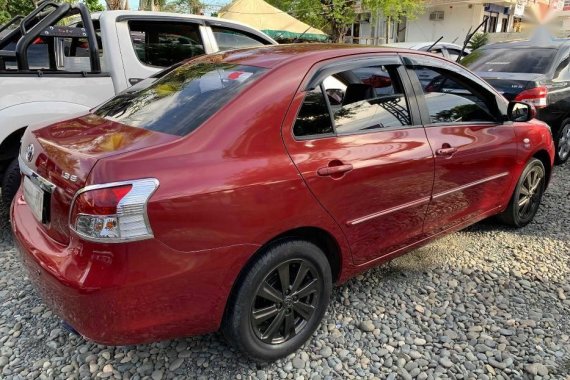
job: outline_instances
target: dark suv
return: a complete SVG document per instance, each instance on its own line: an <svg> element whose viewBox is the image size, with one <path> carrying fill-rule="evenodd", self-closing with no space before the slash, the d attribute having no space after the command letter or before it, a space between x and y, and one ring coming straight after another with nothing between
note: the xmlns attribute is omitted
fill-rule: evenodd
<svg viewBox="0 0 570 380"><path fill-rule="evenodd" d="M556 39L547 42L539 43L528 41L499 43L490 45L476 51L464 59L463 64L470 68L492 85L509 100L523 101L534 105L538 111L538 118L550 125L556 146L556 163L564 163L570 156L570 39Z"/></svg>

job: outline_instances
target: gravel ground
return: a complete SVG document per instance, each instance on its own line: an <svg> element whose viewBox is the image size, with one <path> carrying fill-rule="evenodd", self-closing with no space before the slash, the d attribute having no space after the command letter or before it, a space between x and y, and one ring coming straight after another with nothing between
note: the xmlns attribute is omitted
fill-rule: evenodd
<svg viewBox="0 0 570 380"><path fill-rule="evenodd" d="M345 378L430 379L435 378L492 379L570 379L570 235L567 231L570 227L570 164L555 169L552 182L535 222L521 230L507 229L488 221L451 235L369 272L335 289L325 320L313 338L297 353L270 365L262 366L248 360L227 346L219 334L132 347L110 347L93 344L66 332L57 318L46 309L30 285L13 249L8 225L3 217L0 227L0 378L150 378L154 380L176 378L261 378L328 379Z"/></svg>

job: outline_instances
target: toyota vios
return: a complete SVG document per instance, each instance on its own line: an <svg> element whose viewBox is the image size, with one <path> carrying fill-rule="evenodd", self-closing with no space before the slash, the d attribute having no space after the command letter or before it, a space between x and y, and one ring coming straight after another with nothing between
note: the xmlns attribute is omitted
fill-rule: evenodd
<svg viewBox="0 0 570 380"><path fill-rule="evenodd" d="M554 153L551 133L544 123L534 120L534 107L523 103L509 103L489 85L458 65L425 53L390 49L309 45L272 47L234 51L198 58L139 84L95 109L91 114L25 133L19 158L24 180L10 212L15 240L31 278L53 310L84 337L103 344L133 344L221 330L230 341L254 359L271 360L287 355L302 345L316 329L328 306L332 285L441 236L493 215L518 228L532 221L549 180ZM432 77L446 79L447 85L421 84L416 72L434 71Z"/></svg>

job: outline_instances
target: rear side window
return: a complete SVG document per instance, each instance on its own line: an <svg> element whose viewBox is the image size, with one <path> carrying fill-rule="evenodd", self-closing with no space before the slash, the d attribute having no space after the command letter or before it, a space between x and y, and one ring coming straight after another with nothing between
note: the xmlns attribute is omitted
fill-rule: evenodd
<svg viewBox="0 0 570 380"><path fill-rule="evenodd" d="M492 113L490 105L490 100L493 94L489 94L489 99L486 98L484 91L469 83L467 79L460 80L453 74L445 70L422 66L415 66L414 69L418 76L425 75L433 79L428 83L421 81L426 103L428 108L431 123L435 124L446 123L477 122L495 122L496 120Z"/></svg>
<svg viewBox="0 0 570 380"><path fill-rule="evenodd" d="M152 66L167 67L183 60L204 54L205 52L198 24L189 22L169 23L150 21L129 21L130 34L133 47L138 58L143 63Z"/></svg>
<svg viewBox="0 0 570 380"><path fill-rule="evenodd" d="M330 116L324 94L321 85L313 90L307 92L302 106L297 117L294 127L294 135L299 137L325 135L334 133Z"/></svg>
<svg viewBox="0 0 570 380"><path fill-rule="evenodd" d="M463 60L462 64L468 67L470 70L478 72L500 72L523 73L536 73L543 74L548 72L552 64L557 53L557 49L547 48L535 48L515 49L497 48L495 49L487 49L477 50Z"/></svg>
<svg viewBox="0 0 570 380"><path fill-rule="evenodd" d="M138 85L112 99L98 108L95 114L127 125L180 136L189 134L220 109L238 94L247 86L256 80L265 70L261 68L234 64L216 63L202 61L185 64L158 78L152 78L148 80L148 84L144 87Z"/></svg>
<svg viewBox="0 0 570 380"><path fill-rule="evenodd" d="M267 44L251 35L241 31L233 29L221 27L213 26L211 28L215 37L219 50L223 51L240 48L260 46Z"/></svg>

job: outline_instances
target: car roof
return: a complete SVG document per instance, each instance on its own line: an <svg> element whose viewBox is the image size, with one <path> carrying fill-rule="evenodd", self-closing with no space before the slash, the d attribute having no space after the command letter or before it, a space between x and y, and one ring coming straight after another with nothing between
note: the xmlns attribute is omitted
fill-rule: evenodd
<svg viewBox="0 0 570 380"><path fill-rule="evenodd" d="M504 49L502 48L512 49L543 48L549 48L558 49L562 47L570 46L570 39L566 38L561 38L559 39L552 39L545 41L540 41L524 40L503 42L491 44L484 46L483 49Z"/></svg>
<svg viewBox="0 0 570 380"><path fill-rule="evenodd" d="M384 44L383 46L397 47L400 48L415 49L413 50L420 49L426 47L433 46L431 45L438 46L453 47L461 49L461 46L453 43L444 42L440 42L436 43L434 42L404 42Z"/></svg>
<svg viewBox="0 0 570 380"><path fill-rule="evenodd" d="M308 44L293 44L271 45L253 48L233 50L221 53L225 62L233 62L242 64L267 68L272 68L286 62L306 60L315 63L322 60L332 59L338 57L362 54L399 52L404 53L409 53L409 50L390 47L378 47L363 45L337 44L306 43ZM418 52L418 54L430 55L426 53Z"/></svg>

